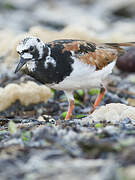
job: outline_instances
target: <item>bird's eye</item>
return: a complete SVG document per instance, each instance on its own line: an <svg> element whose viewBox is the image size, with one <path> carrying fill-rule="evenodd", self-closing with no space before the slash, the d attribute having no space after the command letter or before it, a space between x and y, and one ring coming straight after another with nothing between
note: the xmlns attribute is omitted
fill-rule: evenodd
<svg viewBox="0 0 135 180"><path fill-rule="evenodd" d="M33 52L35 48L32 46L31 46L29 50L31 52Z"/></svg>
<svg viewBox="0 0 135 180"><path fill-rule="evenodd" d="M21 53L18 51L17 52L20 56Z"/></svg>

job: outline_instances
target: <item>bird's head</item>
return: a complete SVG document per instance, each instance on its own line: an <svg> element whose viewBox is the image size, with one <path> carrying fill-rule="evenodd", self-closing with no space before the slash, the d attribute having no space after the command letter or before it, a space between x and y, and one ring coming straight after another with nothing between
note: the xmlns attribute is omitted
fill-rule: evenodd
<svg viewBox="0 0 135 180"><path fill-rule="evenodd" d="M39 60L42 59L45 45L39 38L35 37L28 37L21 41L17 47L17 52L20 56L20 61L16 68L15 73L19 71L23 66L24 65L30 62L34 62Z"/></svg>

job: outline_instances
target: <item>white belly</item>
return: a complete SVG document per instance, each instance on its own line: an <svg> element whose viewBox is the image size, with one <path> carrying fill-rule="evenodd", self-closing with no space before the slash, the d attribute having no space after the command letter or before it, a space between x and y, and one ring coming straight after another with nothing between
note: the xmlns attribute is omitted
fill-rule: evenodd
<svg viewBox="0 0 135 180"><path fill-rule="evenodd" d="M55 89L64 90L68 90L85 89L89 89L95 87L100 87L106 77L111 73L113 68L115 64L115 61L109 64L101 70L95 71L96 67L94 66L89 65L85 64L78 60L75 60L74 64L72 65L74 70L72 72L70 75L71 76L66 77L63 81L58 84L54 84L48 85L51 87Z"/></svg>

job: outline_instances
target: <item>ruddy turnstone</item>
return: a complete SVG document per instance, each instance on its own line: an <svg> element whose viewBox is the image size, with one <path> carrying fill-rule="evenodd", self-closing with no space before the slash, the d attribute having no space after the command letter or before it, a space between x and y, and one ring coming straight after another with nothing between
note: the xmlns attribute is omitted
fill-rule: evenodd
<svg viewBox="0 0 135 180"><path fill-rule="evenodd" d="M115 65L118 56L122 55L127 51L130 46L135 46L135 43L109 43L97 44L90 42L79 40L67 39L57 40L47 43L42 42L39 38L35 37L29 37L22 40L17 47L17 51L20 56L20 61L16 68L15 73L19 71L22 67L22 66L26 64L25 68L28 74L40 82L52 88L64 91L66 95L69 102L69 106L67 114L65 120L69 119L71 115L72 111L74 107L74 102L73 91L77 89L89 89L94 87L100 88L100 92L93 106L93 112L100 102L101 99L105 93L104 81L107 76L111 73L113 68Z"/></svg>

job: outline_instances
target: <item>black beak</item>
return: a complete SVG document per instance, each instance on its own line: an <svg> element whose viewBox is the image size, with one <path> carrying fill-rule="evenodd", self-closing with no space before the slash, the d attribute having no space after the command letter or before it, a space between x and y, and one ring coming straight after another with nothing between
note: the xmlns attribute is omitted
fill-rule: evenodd
<svg viewBox="0 0 135 180"><path fill-rule="evenodd" d="M15 70L15 74L16 73L22 68L25 63L26 65L27 59L25 59L21 57L20 61Z"/></svg>

